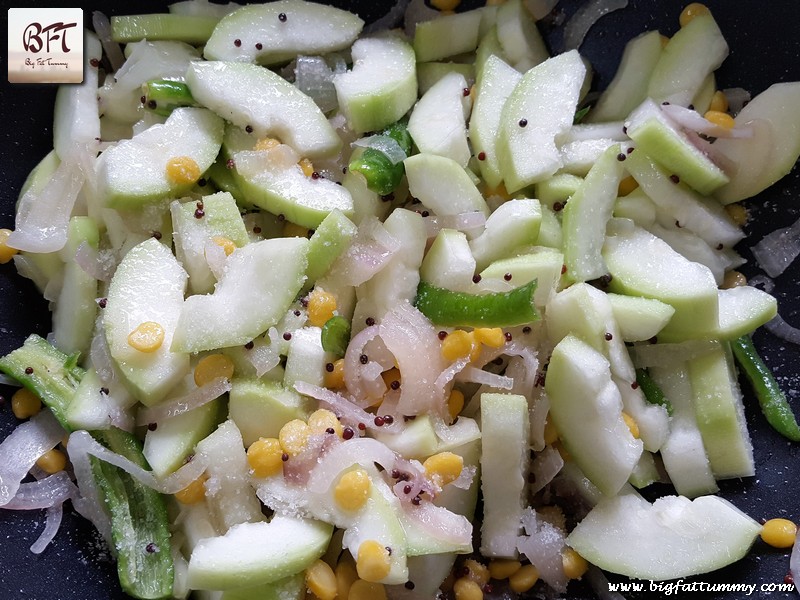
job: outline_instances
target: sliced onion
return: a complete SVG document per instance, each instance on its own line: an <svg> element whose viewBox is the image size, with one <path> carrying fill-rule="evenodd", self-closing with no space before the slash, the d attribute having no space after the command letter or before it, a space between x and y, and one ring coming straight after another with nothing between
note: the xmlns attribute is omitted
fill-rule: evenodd
<svg viewBox="0 0 800 600"><path fill-rule="evenodd" d="M36 481L21 484L16 494L3 508L11 510L31 510L49 508L61 504L67 500L78 495L78 490L64 470L57 473Z"/></svg>
<svg viewBox="0 0 800 600"><path fill-rule="evenodd" d="M75 262L85 273L94 279L105 282L110 281L116 268L116 261L113 253L108 251L100 252L86 242L82 242L78 247L75 254Z"/></svg>
<svg viewBox="0 0 800 600"><path fill-rule="evenodd" d="M206 470L207 462L202 455L195 455L194 459L182 466L177 471L162 479L156 478L152 472L144 469L123 456L109 450L93 439L88 432L80 430L72 433L69 438L68 449L71 458L74 452L90 455L109 463L123 470L141 483L163 494L173 494L183 489L199 477Z"/></svg>
<svg viewBox="0 0 800 600"><path fill-rule="evenodd" d="M23 480L39 457L56 446L64 435L64 431L49 410L43 410L30 420L17 426L14 430L0 445L0 506L4 506L15 497Z"/></svg>
<svg viewBox="0 0 800 600"><path fill-rule="evenodd" d="M660 107L662 112L672 121L684 129L690 130L710 136L720 138L748 138L753 136L753 131L752 127L740 127L726 128L709 121L696 111L676 104L662 104Z"/></svg>
<svg viewBox="0 0 800 600"><path fill-rule="evenodd" d="M439 11L429 7L424 0L411 0L405 12L404 23L404 29L405 33L408 37L413 39L417 24L423 22L433 20L439 16Z"/></svg>
<svg viewBox="0 0 800 600"><path fill-rule="evenodd" d="M401 392L398 408L402 415L415 415L423 413L441 413L445 407L445 399L444 390L435 385L439 376L446 366L441 354L441 349L436 330L429 320L417 309L407 302L401 302L384 317L380 324L380 336L387 348L394 356L402 377Z"/></svg>
<svg viewBox="0 0 800 600"><path fill-rule="evenodd" d="M565 51L567 51L579 48L583 42L586 35L591 28L600 18L609 13L624 8L628 5L628 0L591 0L580 8L566 24L564 28L564 45Z"/></svg>
<svg viewBox="0 0 800 600"><path fill-rule="evenodd" d="M80 496L71 500L76 511L93 524L107 544L113 547L110 518L102 503L99 489L95 479L89 458L84 436L76 436L74 432L70 437L67 449L80 494ZM89 434L85 434L90 440Z"/></svg>
<svg viewBox="0 0 800 600"><path fill-rule="evenodd" d="M89 357L89 361L91 365L96 371L101 382L106 383L113 383L116 379L116 374L105 334L102 313L97 320L95 327L95 331L90 346Z"/></svg>
<svg viewBox="0 0 800 600"><path fill-rule="evenodd" d="M774 281L768 277L760 274L753 277L749 280L749 285L756 287L763 290L768 293L772 293L775 287Z"/></svg>
<svg viewBox="0 0 800 600"><path fill-rule="evenodd" d="M369 341L378 336L379 330L378 325L373 325L367 327L354 336L351 340L347 348L344 359L344 379L346 387L350 394L356 398L364 399L369 397L368 390L363 379L364 379L363 366L360 358L364 353L364 349Z"/></svg>
<svg viewBox="0 0 800 600"><path fill-rule="evenodd" d="M138 412L136 421L137 425L147 425L151 423L158 423L202 406L231 390L231 381L221 376L202 386L198 387L187 394L171 401L161 403L155 406L143 408Z"/></svg>
<svg viewBox="0 0 800 600"><path fill-rule="evenodd" d="M539 572L541 579L558 592L563 594L566 590L568 581L563 568L561 553L565 543L565 535L563 531L554 525L536 517L533 509L528 509L523 524L526 535L519 536L517 544L518 550L527 557Z"/></svg>
<svg viewBox="0 0 800 600"><path fill-rule="evenodd" d="M432 538L459 545L469 545L472 540L472 525L466 517L452 512L445 508L426 501L416 505L409 503L403 503L405 516L411 521L417 524L419 528Z"/></svg>
<svg viewBox="0 0 800 600"><path fill-rule="evenodd" d="M30 551L35 554L39 554L44 551L49 544L53 540L59 529L61 524L63 513L63 508L62 504L58 504L47 509L46 514L45 528L35 542L30 546Z"/></svg>
<svg viewBox="0 0 800 600"><path fill-rule="evenodd" d="M22 387L20 383L15 379L8 376L4 374L0 373L0 385L10 386L15 387Z"/></svg>
<svg viewBox="0 0 800 600"><path fill-rule="evenodd" d="M552 481L564 466L564 461L559 452L551 446L547 446L540 452L539 452L531 464L531 471L535 478L534 483L530 487L529 493L534 494L541 490Z"/></svg>
<svg viewBox="0 0 800 600"><path fill-rule="evenodd" d="M364 219L359 226L358 231L351 244L334 263L330 270L330 278L335 281L340 281L344 285L357 286L369 280L386 266L400 249L400 242L387 231L381 222L376 217L372 216Z"/></svg>
<svg viewBox="0 0 800 600"><path fill-rule="evenodd" d="M547 421L550 405L549 398L543 387L535 388L529 412L531 446L534 451L541 451L545 446L544 432Z"/></svg>
<svg viewBox="0 0 800 600"><path fill-rule="evenodd" d="M362 35L367 35L378 32L392 29L400 25L402 21L411 0L397 0L386 14L375 21L365 26L362 31Z"/></svg>
<svg viewBox="0 0 800 600"><path fill-rule="evenodd" d="M9 246L25 251L43 253L58 251L66 245L68 223L72 210L85 178L83 171L74 157L66 157L61 162L46 185L37 193L31 188L24 193L19 202L16 216L15 229L8 238L7 242Z"/></svg>
<svg viewBox="0 0 800 600"><path fill-rule="evenodd" d="M103 13L99 11L93 11L92 16L93 26L104 49L105 53L109 60L113 71L117 70L125 63L125 58L123 53L119 44L113 41L111 27L109 18Z"/></svg>
<svg viewBox="0 0 800 600"><path fill-rule="evenodd" d="M210 239L205 241L204 250L204 255L208 266L214 276L218 281L222 278L228 256L223 248Z"/></svg>
<svg viewBox="0 0 800 600"><path fill-rule="evenodd" d="M316 467L311 471L307 486L307 490L312 493L325 493L341 472L356 464L371 467L377 463L390 472L394 467L397 456L394 452L382 443L372 438L355 438L338 444L328 450L320 459Z"/></svg>
<svg viewBox="0 0 800 600"><path fill-rule="evenodd" d="M794 327L787 323L780 315L777 315L763 326L765 329L777 337L794 344L800 344L800 329Z"/></svg>
<svg viewBox="0 0 800 600"><path fill-rule="evenodd" d="M276 367L280 362L280 353L272 342L272 338L277 338L277 329L273 327L268 332L270 343L263 336L254 340L253 347L246 354L247 359L254 367L256 374L259 378Z"/></svg>
<svg viewBox="0 0 800 600"><path fill-rule="evenodd" d="M373 135L367 137L361 138L354 141L351 145L353 146L373 148L384 153L393 165L395 165L405 160L408 156L395 139L387 135Z"/></svg>
<svg viewBox="0 0 800 600"><path fill-rule="evenodd" d="M789 227L779 229L768 234L752 247L753 253L759 264L770 277L777 277L793 262L800 253L800 218Z"/></svg>
<svg viewBox="0 0 800 600"><path fill-rule="evenodd" d="M751 95L750 92L740 87L734 88L727 88L723 90L729 105L729 110L733 116L736 116L751 99Z"/></svg>
<svg viewBox="0 0 800 600"><path fill-rule="evenodd" d="M325 60L318 56L300 56L295 60L294 73L294 83L302 92L311 97L323 113L328 113L338 108L338 100L333 81L333 73Z"/></svg>
<svg viewBox="0 0 800 600"><path fill-rule="evenodd" d="M456 376L456 380L459 381L482 384L494 388L506 390L511 390L514 386L514 380L510 377L488 372L472 366L467 366Z"/></svg>
<svg viewBox="0 0 800 600"><path fill-rule="evenodd" d="M323 406L334 412L343 424L349 426L355 431L359 431L359 424L363 424L367 430L379 430L391 433L398 432L404 427L402 419L395 419L393 423L380 426L375 425L374 421L375 415L367 412L357 404L354 400L332 391L306 382L298 381L294 387L298 393L314 398L321 402Z"/></svg>

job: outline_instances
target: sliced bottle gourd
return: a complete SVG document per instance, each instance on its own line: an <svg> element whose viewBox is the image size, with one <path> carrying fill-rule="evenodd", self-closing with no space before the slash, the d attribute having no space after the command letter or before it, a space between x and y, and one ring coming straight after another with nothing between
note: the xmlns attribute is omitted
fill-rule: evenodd
<svg viewBox="0 0 800 600"><path fill-rule="evenodd" d="M283 386L280 382L247 378L249 379L233 379L229 398L229 415L240 430L245 446L249 446L260 437L277 438L282 426L293 419L307 419L311 412L312 405L308 400L293 390Z"/></svg>
<svg viewBox="0 0 800 600"><path fill-rule="evenodd" d="M563 255L560 251L544 246L534 246L515 256L496 260L479 273L481 278L478 287L493 290L515 288L526 284L535 279L537 283L533 298L534 303L537 308L541 308L546 305L552 293L558 291L564 262Z"/></svg>
<svg viewBox="0 0 800 600"><path fill-rule="evenodd" d="M648 368L648 373L669 400L673 410L669 433L660 451L665 469L677 493L690 498L717 492L718 488L712 472L696 417L692 397L692 388L686 364L674 366L664 367L655 366Z"/></svg>
<svg viewBox="0 0 800 600"><path fill-rule="evenodd" d="M116 15L111 17L111 37L114 42L121 43L129 43L144 40L151 40L158 41L162 40L179 41L196 45L201 45L209 39L220 18L214 16L160 13L150 13L137 15Z"/></svg>
<svg viewBox="0 0 800 600"><path fill-rule="evenodd" d="M474 51L478 45L483 14L481 10L471 10L455 14L443 15L417 24L414 34L413 49L419 62L427 62L434 61L468 52Z"/></svg>
<svg viewBox="0 0 800 600"><path fill-rule="evenodd" d="M546 60L550 57L542 37L530 13L523 4L522 0L510 0L498 7L496 24L498 37L500 44L509 63L517 70L523 73Z"/></svg>
<svg viewBox="0 0 800 600"><path fill-rule="evenodd" d="M665 496L651 504L637 494L625 494L602 500L577 526L567 538L567 544L593 564L605 570L640 579L659 580L675 579L708 572L724 567L745 556L761 530L760 525L729 502L717 496L704 496L693 500L680 496Z"/></svg>
<svg viewBox="0 0 800 600"><path fill-rule="evenodd" d="M224 533L239 524L263 522L265 520L261 510L261 505L250 483L249 467L241 434L233 421L228 419L196 445L196 453L202 456L207 462L208 466L205 472L208 478L205 484L205 500L209 510L211 520L217 531Z"/></svg>
<svg viewBox="0 0 800 600"><path fill-rule="evenodd" d="M608 271L602 256L602 249L606 234L606 226L612 215L619 185L624 169L618 158L621 148L616 144L604 152L567 203L562 213L563 248L567 277L574 281L588 281L604 276Z"/></svg>
<svg viewBox="0 0 800 600"><path fill-rule="evenodd" d="M451 62L430 62L417 64L417 75L419 92L420 96L424 95L430 88L448 74L455 73L461 74L465 79L469 87L475 82L475 70L474 65L467 63L467 64Z"/></svg>
<svg viewBox="0 0 800 600"><path fill-rule="evenodd" d="M584 282L570 286L552 297L546 309L548 317L548 335L552 343L556 343L569 334L579 337L608 359L612 378L619 391L625 412L635 422L645 449L649 452L655 452L661 447L667 435L669 419L667 411L661 407L647 402L639 386L632 385L636 380L636 372L613 315L613 309L605 293Z"/></svg>
<svg viewBox="0 0 800 600"><path fill-rule="evenodd" d="M416 58L410 45L398 37L386 36L360 39L353 44L351 51L354 66L350 71L335 75L333 80L340 109L345 116L351 129L357 133L379 130L399 120L413 105L417 97Z"/></svg>
<svg viewBox="0 0 800 600"><path fill-rule="evenodd" d="M643 448L641 440L635 439L625 422L622 413L623 406L619 390L612 379L609 362L600 352L573 335L568 335L556 345L550 361L545 386L551 401L550 415L567 450L592 483L605 494L616 495L629 479L641 456Z"/></svg>
<svg viewBox="0 0 800 600"><path fill-rule="evenodd" d="M184 297L188 276L170 250L153 237L130 249L119 265L109 286L103 322L110 353L117 365L127 387L138 400L149 406L161 401L189 370L189 354L170 349L184 303ZM137 330L145 333L145 344L141 351L130 344Z"/></svg>
<svg viewBox="0 0 800 600"><path fill-rule="evenodd" d="M603 250L603 256L611 276L609 290L616 293L656 299L671 305L676 312L658 336L664 341L680 341L688 339L713 337L718 332L719 312L716 282L708 267L687 260L659 238L625 220L613 220Z"/></svg>
<svg viewBox="0 0 800 600"><path fill-rule="evenodd" d="M465 168L471 155L467 138L466 121L472 105L469 95L465 96L464 91L469 89L465 77L457 73L450 73L442 78L427 91L415 105L408 122L408 131L420 152L448 157Z"/></svg>
<svg viewBox="0 0 800 600"><path fill-rule="evenodd" d="M341 140L322 112L309 96L271 70L249 63L219 61L197 61L191 63L186 73L186 82L196 100L233 124L252 132L255 140L268 136L274 136L291 147L302 156L313 158L335 154L341 146ZM253 89L258 89L261 93L253 94Z"/></svg>
<svg viewBox="0 0 800 600"><path fill-rule="evenodd" d="M353 557L358 557L361 546L366 543L372 544L376 542L388 553L389 567L388 573L377 581L386 584L401 584L408 580L407 551L406 535L399 517L402 511L399 500L377 472L370 476L372 482L366 503L349 527L345 531L342 541L343 547L348 549Z"/></svg>
<svg viewBox="0 0 800 600"><path fill-rule="evenodd" d="M400 241L400 248L387 265L380 272L357 288L357 301L352 322L352 334L354 335L363 328L367 318L372 317L377 323L391 310L401 304L412 302L416 295L420 279L419 270L423 259L427 236L423 218L417 213L403 209L395 209L385 221L386 230Z"/></svg>
<svg viewBox="0 0 800 600"><path fill-rule="evenodd" d="M176 326L172 346L176 352L193 352L246 344L276 324L283 316L299 291L305 279L308 240L304 238L276 238L248 244L232 253L226 261L223 273L212 295L192 295L186 299ZM240 293L246 287L248 294Z"/></svg>
<svg viewBox="0 0 800 600"><path fill-rule="evenodd" d="M196 444L212 433L219 423L224 412L224 402L218 398L196 408L161 421L155 429L149 429L145 435L143 453L156 477L165 477L172 473L183 465L187 457L194 451Z"/></svg>
<svg viewBox="0 0 800 600"><path fill-rule="evenodd" d="M294 389L294 384L301 381L318 386L323 387L326 373L326 365L336 360L336 355L323 349L322 330L318 327L309 326L296 329L292 334L287 354L284 378L284 385L289 389Z"/></svg>
<svg viewBox="0 0 800 600"><path fill-rule="evenodd" d="M409 192L437 215L442 216L456 215L469 212L479 212L488 217L490 211L482 195L465 170L453 160L445 157L429 154L416 154L404 160L405 169L409 184Z"/></svg>
<svg viewBox="0 0 800 600"><path fill-rule="evenodd" d="M586 121L592 123L623 120L647 97L647 90L651 72L660 58L662 51L662 40L659 31L648 31L630 40L625 47L614 77L587 115Z"/></svg>
<svg viewBox="0 0 800 600"><path fill-rule="evenodd" d="M634 178L641 188L659 209L670 216L670 220L699 236L713 248L719 245L730 248L743 239L744 233L715 199L703 197L686 186L683 182L675 180L670 173L656 163L653 158L642 152L634 151L626 158L625 167Z"/></svg>
<svg viewBox="0 0 800 600"><path fill-rule="evenodd" d="M503 106L522 77L520 73L496 55L490 55L483 66L480 79L476 87L476 97L469 123L470 140L473 145L475 155L478 157L481 174L488 187L495 188L502 182L502 176L496 146L496 142L500 125Z"/></svg>
<svg viewBox="0 0 800 600"><path fill-rule="evenodd" d="M84 52L85 62L83 83L79 85L60 85L56 94L53 125L53 145L56 152L60 157L67 157L73 144L94 144L101 137L98 104L98 67L99 61L102 57L102 45L94 33L87 31L84 35L85 45Z"/></svg>
<svg viewBox="0 0 800 600"><path fill-rule="evenodd" d="M441 288L456 291L468 291L473 284L472 279L475 273L475 261L466 236L463 232L445 228L439 232L427 252L420 268L420 276L422 280Z"/></svg>
<svg viewBox="0 0 800 600"><path fill-rule="evenodd" d="M719 310L719 339L730 341L752 332L769 321L777 315L777 301L775 297L764 291L751 286L740 286L728 289L722 289L718 290Z"/></svg>
<svg viewBox="0 0 800 600"><path fill-rule="evenodd" d="M330 53L347 48L354 42L362 30L364 23L357 15L331 6L297 0L281 0L264 4L243 6L225 16L215 28L204 49L204 56L210 60L223 60L271 65L289 61L299 55L312 56Z"/></svg>
<svg viewBox="0 0 800 600"><path fill-rule="evenodd" d="M64 278L60 293L53 309L53 344L67 354L77 352L87 355L92 337L97 311L98 281L84 271L76 261L76 254L81 246L97 251L99 241L99 232L96 222L89 217L74 216L70 219L68 231L67 243L62 251L65 260L64 271Z"/></svg>
<svg viewBox="0 0 800 600"><path fill-rule="evenodd" d="M586 75L586 68L578 52L574 50L549 59L526 72L509 97L503 109L497 145L500 163L506 188L511 193L554 174L562 165L555 139L572 125L580 91Z"/></svg>
<svg viewBox="0 0 800 600"><path fill-rule="evenodd" d="M243 150L234 154L235 179L244 197L247 201L276 215L283 215L287 221L309 228L317 228L332 211L338 209L346 216L353 214L353 198L345 187L337 185L334 181L321 177L316 178L307 176L298 163L300 156L289 146L282 144L268 150ZM232 134L226 134L226 141L231 138ZM237 147L232 143L227 150Z"/></svg>
<svg viewBox="0 0 800 600"><path fill-rule="evenodd" d="M209 266L206 256L206 249L208 244L226 245L229 241L236 247L242 247L250 241L234 198L228 192L219 192L212 195L204 196L201 201L202 209L195 201L183 202L176 201L171 204L171 212L174 231L175 254L189 275L189 286L192 293L212 293L216 279ZM198 210L203 210L202 218L197 218Z"/></svg>
<svg viewBox="0 0 800 600"><path fill-rule="evenodd" d="M707 77L719 67L728 55L729 48L713 16L707 15L699 15L682 28L669 40L651 74L647 92L647 96L657 102L666 101L683 106L688 106L702 87Z"/></svg>
<svg viewBox="0 0 800 600"><path fill-rule="evenodd" d="M538 236L541 223L541 207L538 200L532 199L513 199L507 201L495 210L486 221L484 231L470 242L470 248L475 259L477 268L482 270L493 261L509 255L517 248L534 243Z"/></svg>
<svg viewBox="0 0 800 600"><path fill-rule="evenodd" d="M311 564L324 553L330 541L333 529L331 525L318 521L285 516L274 516L270 522L243 523L233 527L223 535L200 540L192 553L189 563L187 583L190 589L226 590L249 587L271 583L300 572Z"/></svg>
<svg viewBox="0 0 800 600"><path fill-rule="evenodd" d="M509 394L498 394L482 393L480 402L481 431L482 435L481 472L481 487L483 494L483 519L481 527L481 555L488 557L516 558L517 554L516 541L521 529L521 520L524 507L527 502L525 491L529 460L529 437L528 404L524 396Z"/></svg>
<svg viewBox="0 0 800 600"><path fill-rule="evenodd" d="M623 340L627 342L645 341L655 337L671 319L675 312L673 307L656 299L633 296L628 296L612 293L608 293L607 297L611 305L614 317L619 326Z"/></svg>
<svg viewBox="0 0 800 600"><path fill-rule="evenodd" d="M715 191L715 197L725 205L754 196L768 187L790 172L800 155L800 115L795 108L800 102L800 82L776 83L752 99L736 116L736 124L753 127L753 136L749 138L718 139L714 146L736 165L729 174L731 182Z"/></svg>
<svg viewBox="0 0 800 600"><path fill-rule="evenodd" d="M199 108L180 108L174 110L165 123L154 125L130 139L121 141L102 153L98 161L98 180L99 192L110 208L131 209L169 197L177 197L188 191L215 160L221 145L224 127L223 120L207 109ZM176 176L169 163L176 160L188 166L189 177Z"/></svg>
<svg viewBox="0 0 800 600"><path fill-rule="evenodd" d="M745 419L741 393L738 383L729 346L724 343L716 343L712 351L687 363L688 374L692 387L694 408L698 426L702 436L712 471L716 479L724 479L754 476L755 471L752 444Z"/></svg>
<svg viewBox="0 0 800 600"><path fill-rule="evenodd" d="M316 229L309 241L308 254L308 266L306 274L307 279L303 289L307 291L319 279L325 275L339 256L349 248L357 232L357 226L337 208L327 215Z"/></svg>
<svg viewBox="0 0 800 600"><path fill-rule="evenodd" d="M728 182L728 177L711 159L693 144L683 132L665 116L657 104L648 98L631 113L626 122L627 135L636 142L637 148L652 157L667 170L675 175L702 195L707 195Z"/></svg>

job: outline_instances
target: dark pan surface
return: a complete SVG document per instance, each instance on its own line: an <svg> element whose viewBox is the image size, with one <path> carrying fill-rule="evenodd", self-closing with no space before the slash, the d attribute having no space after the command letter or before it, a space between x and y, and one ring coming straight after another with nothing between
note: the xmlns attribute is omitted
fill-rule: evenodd
<svg viewBox="0 0 800 600"><path fill-rule="evenodd" d="M44 525L43 510L27 514L0 510L0 600L112 600L125 598L118 586L114 562L88 523L67 507L61 531L47 550L37 558L28 551ZM719 88L741 86L756 94L775 82L800 80L800 3L796 0L707 0L732 50L718 74ZM0 90L2 121L0 141L0 227L13 227L13 210L19 188L30 170L51 148L54 86L11 85L4 81ZM747 418L755 448L757 476L753 478L723 482L721 495L757 519L782 516L800 522L800 445L792 445L770 429L745 383ZM590 33L580 51L590 59L596 71L595 87L603 88L612 77L625 42L646 29L659 29L668 36L677 31L679 14L685 3L677 0L631 0L627 8L605 17ZM50 325L47 307L30 282L17 276L12 265L0 266L0 352L5 353L20 345L29 333L47 334ZM800 216L800 169L796 170L767 192L748 202L751 218L746 230L750 237L737 249L750 261L741 270L750 277L761 272L747 248L773 229L791 224ZM783 582L788 569L788 552L769 548L759 540L747 558L716 573L698 577L693 581L766 584ZM779 340L765 331L758 331L753 338L777 376L794 407L800 414L800 348ZM800 260L775 281L780 313L788 322L800 327ZM114 14L163 10L167 3L148 0L127 3L100 0L82 5L88 24L92 9ZM338 0L335 5L355 7L366 20L375 20L392 4L381 0L346 2ZM7 402L0 407L0 438L7 436L16 423ZM561 31L542 27L553 54L561 50ZM568 595L573 598L594 597L580 584L572 583ZM580 3L576 0L562 0L558 9L570 16ZM739 598L744 594L679 594L699 598ZM757 592L751 597L788 598L795 594ZM662 597L658 593L625 594L637 598ZM11 390L4 388L0 392L9 399ZM28 6L52 3L29 2Z"/></svg>

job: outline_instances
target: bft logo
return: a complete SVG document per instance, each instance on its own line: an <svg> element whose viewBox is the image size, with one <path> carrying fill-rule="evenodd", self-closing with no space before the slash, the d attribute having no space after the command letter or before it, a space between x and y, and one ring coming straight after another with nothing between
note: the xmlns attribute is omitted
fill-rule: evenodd
<svg viewBox="0 0 800 600"><path fill-rule="evenodd" d="M68 54L71 50L67 44L67 31L68 29L77 27L77 23L69 23L57 22L44 27L39 22L33 22L28 25L23 33L23 46L26 51L34 53L39 53L44 47L46 52L50 53L50 43L59 40L61 41L61 51ZM44 40L41 38L44 33Z"/></svg>
<svg viewBox="0 0 800 600"><path fill-rule="evenodd" d="M8 13L8 81L12 83L79 83L83 81L84 59L84 43L83 10L79 8L9 8Z"/></svg>

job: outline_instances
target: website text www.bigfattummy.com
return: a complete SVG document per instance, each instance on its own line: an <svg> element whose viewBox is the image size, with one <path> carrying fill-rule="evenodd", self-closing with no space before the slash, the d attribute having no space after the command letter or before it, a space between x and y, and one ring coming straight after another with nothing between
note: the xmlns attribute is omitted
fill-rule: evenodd
<svg viewBox="0 0 800 600"><path fill-rule="evenodd" d="M711 592L742 593L749 596L756 592L765 593L790 592L795 590L795 585L791 582L750 584L742 583L685 582L684 580L670 582L625 582L613 583L609 582L608 587L610 592L657 592L667 596L698 592Z"/></svg>

